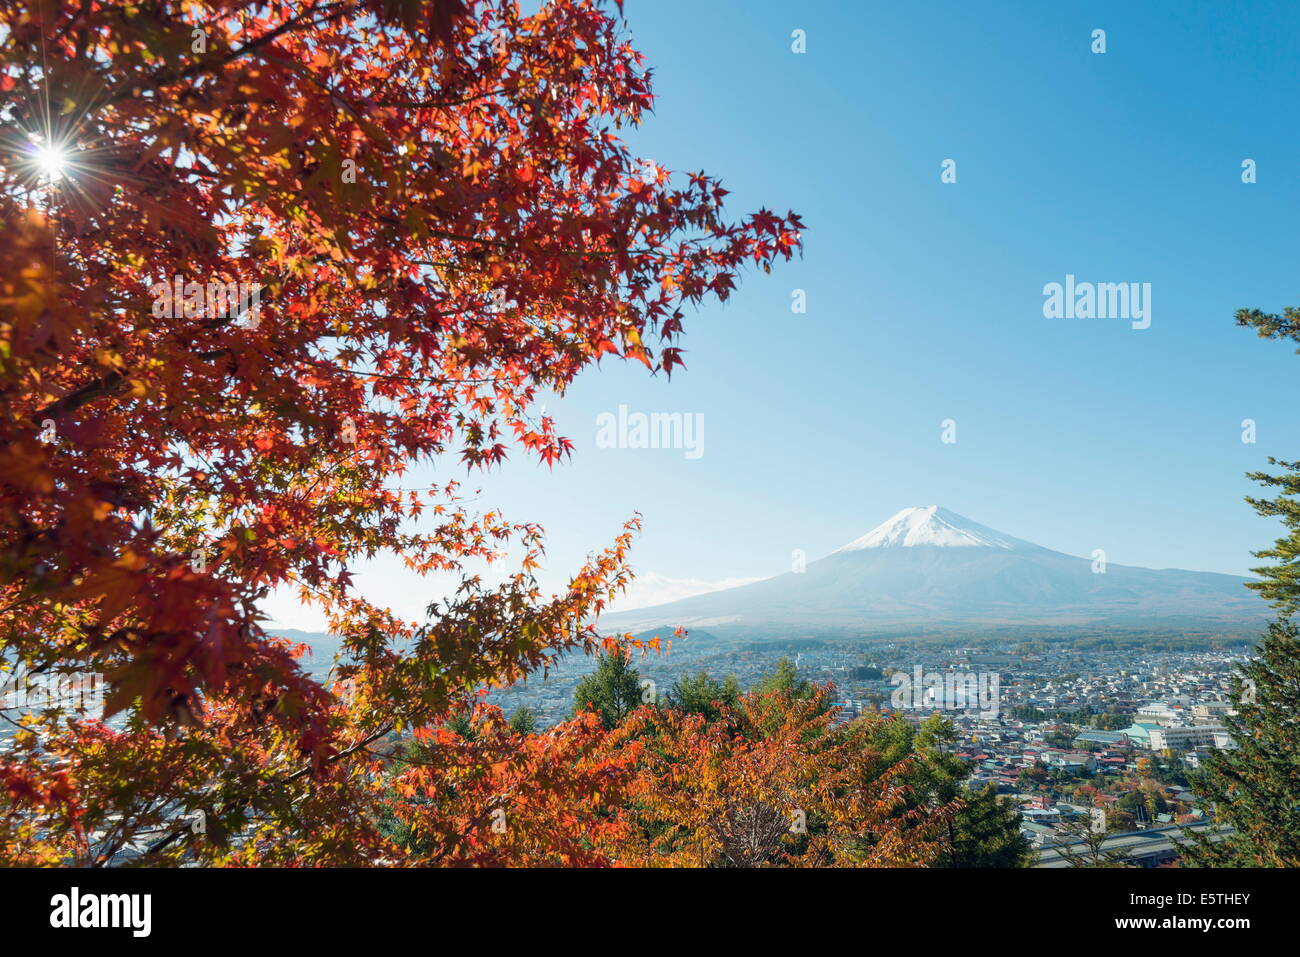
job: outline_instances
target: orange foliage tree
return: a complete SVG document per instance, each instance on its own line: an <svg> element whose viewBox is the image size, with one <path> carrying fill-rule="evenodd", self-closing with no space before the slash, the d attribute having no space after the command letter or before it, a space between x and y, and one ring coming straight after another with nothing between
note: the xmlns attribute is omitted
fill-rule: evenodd
<svg viewBox="0 0 1300 957"><path fill-rule="evenodd" d="M806 696L783 690L742 695L734 709L719 702L720 718L708 722L703 715L668 709L642 708L611 734L611 752L624 755L637 769L628 804L629 829L611 832L610 854L622 863L643 866L786 866L835 867L926 866L938 856L941 825L958 807L907 808L905 775L911 759L889 760L883 755L878 736L885 719L869 715L836 728L826 686L814 686Z"/></svg>
<svg viewBox="0 0 1300 957"><path fill-rule="evenodd" d="M479 709L469 738L445 728L420 731L414 743L373 768L381 806L395 823L406 858L419 864L561 866L606 866L623 863L615 852L630 830L625 809L635 775L631 754L606 748L606 733L597 715L589 712L542 733L512 734L498 708Z"/></svg>
<svg viewBox="0 0 1300 957"><path fill-rule="evenodd" d="M470 511L454 481L431 488L402 487L411 466L454 456L472 468L501 464L511 443L553 465L572 447L534 407L542 391L563 393L578 373L608 354L668 375L680 364L684 310L709 297L725 299L746 265L766 269L800 250L798 217L761 210L736 222L724 217L720 183L702 173L677 174L634 156L618 136L653 104L648 72L609 3L555 0L528 17L510 0L297 0L293 2L12 0L0 19L0 547L0 645L6 670L104 673L112 728L54 711L19 722L3 763L2 858L111 863L132 847L147 860L321 862L390 859L395 849L367 829L375 746L394 730L431 728L480 688L513 682L563 649L592 649L602 640L589 623L628 576L624 561L634 523L554 596L537 589L540 528ZM288 645L265 634L258 605L275 588L291 588L325 612L350 664L346 698L310 679ZM386 551L418 573L461 573L465 586L421 622L368 602L351 578L357 562ZM533 744L509 773L541 775L582 739ZM510 550L522 555L517 571L490 589L466 565ZM470 811L434 804L420 827L449 836ZM595 779L554 777L555 790L585 793Z"/></svg>

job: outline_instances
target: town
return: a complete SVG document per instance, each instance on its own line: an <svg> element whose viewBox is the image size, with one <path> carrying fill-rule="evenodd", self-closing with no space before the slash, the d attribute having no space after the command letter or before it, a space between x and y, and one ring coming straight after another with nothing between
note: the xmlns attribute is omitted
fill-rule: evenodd
<svg viewBox="0 0 1300 957"><path fill-rule="evenodd" d="M968 788L992 786L1019 809L1022 830L1039 852L1039 867L1067 866L1083 832L1103 830L1108 853L1131 864L1154 866L1178 861L1183 830L1209 827L1187 780L1211 750L1234 746L1222 719L1235 713L1233 683L1236 665L1249 657L1250 645L1238 639L1156 640L1140 657L1125 643L1016 637L960 647L898 638L885 642L807 639L755 642L722 639L700 630L658 653L651 651L633 662L651 699L683 677L703 671L718 679L733 674L742 688L750 688L788 656L804 679L834 685L839 722L873 711L917 723L937 712L955 727L954 752L971 766ZM566 719L574 712L573 688L594 666L594 658L576 658L514 687L493 692L488 699L508 712L528 707L543 727ZM933 696L897 692L914 687L920 673L958 694Z"/></svg>

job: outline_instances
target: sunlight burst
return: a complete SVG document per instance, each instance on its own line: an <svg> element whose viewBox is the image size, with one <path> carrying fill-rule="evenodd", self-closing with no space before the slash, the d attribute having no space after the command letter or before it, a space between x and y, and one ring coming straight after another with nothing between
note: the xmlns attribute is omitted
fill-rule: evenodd
<svg viewBox="0 0 1300 957"><path fill-rule="evenodd" d="M44 178L51 182L57 181L63 177L68 158L68 152L55 145L38 145L33 154L33 162Z"/></svg>

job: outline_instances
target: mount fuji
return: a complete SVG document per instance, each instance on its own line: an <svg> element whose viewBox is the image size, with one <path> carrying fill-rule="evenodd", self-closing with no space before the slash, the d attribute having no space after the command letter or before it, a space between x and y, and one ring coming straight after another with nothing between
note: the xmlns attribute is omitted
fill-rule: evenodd
<svg viewBox="0 0 1300 957"><path fill-rule="evenodd" d="M759 637L882 632L900 629L930 631L1021 626L1153 628L1163 631L1218 629L1240 631L1260 626L1269 617L1265 602L1245 587L1246 578L1216 573L1105 564L1048 549L979 524L939 506L905 508L866 534L801 569L741 586L701 594L657 606L601 616L602 626L630 631L678 626L707 628L711 632Z"/></svg>

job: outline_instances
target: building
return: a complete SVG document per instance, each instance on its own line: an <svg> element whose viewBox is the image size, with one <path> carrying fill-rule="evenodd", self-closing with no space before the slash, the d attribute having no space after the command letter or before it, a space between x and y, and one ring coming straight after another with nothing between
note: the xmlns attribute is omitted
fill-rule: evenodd
<svg viewBox="0 0 1300 957"><path fill-rule="evenodd" d="M1060 833L1053 827L1047 824L1038 823L1031 821L1023 821L1020 830L1035 846L1046 847L1058 843L1061 838Z"/></svg>
<svg viewBox="0 0 1300 957"><path fill-rule="evenodd" d="M1075 737L1073 744L1076 748L1085 747L1089 745L1099 745L1107 747L1123 747L1129 744L1128 737L1124 732L1114 731L1085 731Z"/></svg>
<svg viewBox="0 0 1300 957"><path fill-rule="evenodd" d="M1164 701L1159 702L1151 702L1138 708L1136 714L1136 720L1140 723L1154 723L1158 725L1175 724L1181 717L1181 712Z"/></svg>
<svg viewBox="0 0 1300 957"><path fill-rule="evenodd" d="M1053 824L1059 822L1061 818L1061 813L1059 809L1055 808L1026 808L1021 810L1021 816L1026 821L1041 824Z"/></svg>
<svg viewBox="0 0 1300 957"><path fill-rule="evenodd" d="M1236 709L1232 703L1227 701L1209 701L1194 705L1192 709L1193 720L1200 720L1209 719L1218 720L1227 715L1236 715Z"/></svg>
<svg viewBox="0 0 1300 957"><path fill-rule="evenodd" d="M1183 846L1190 842L1185 832L1189 830L1201 832L1211 841L1216 843L1233 833L1233 829L1204 822L1185 826L1174 825L1112 835L1105 838L1102 847L1105 852L1119 854L1128 862L1147 868L1180 858ZM1041 848L1037 868L1062 868L1071 866L1069 861L1054 845L1058 841L1036 841ZM1087 854L1087 847L1080 841L1070 841L1067 847L1076 854ZM1021 824L1021 829L1033 840L1029 828L1040 828L1044 825Z"/></svg>
<svg viewBox="0 0 1300 957"><path fill-rule="evenodd" d="M1091 753L1080 751L1066 751L1048 750L1043 753L1042 760L1047 766L1063 770L1079 772L1093 772L1096 768L1096 759Z"/></svg>
<svg viewBox="0 0 1300 957"><path fill-rule="evenodd" d="M1180 751L1193 750L1197 747L1206 746L1216 746L1216 735L1226 735L1225 729L1215 725L1195 725L1191 726L1152 728L1149 733L1151 750L1175 750Z"/></svg>
<svg viewBox="0 0 1300 957"><path fill-rule="evenodd" d="M1151 748L1150 734L1153 729L1159 728L1158 724L1152 721L1139 721L1122 731L1133 746L1143 748Z"/></svg>

